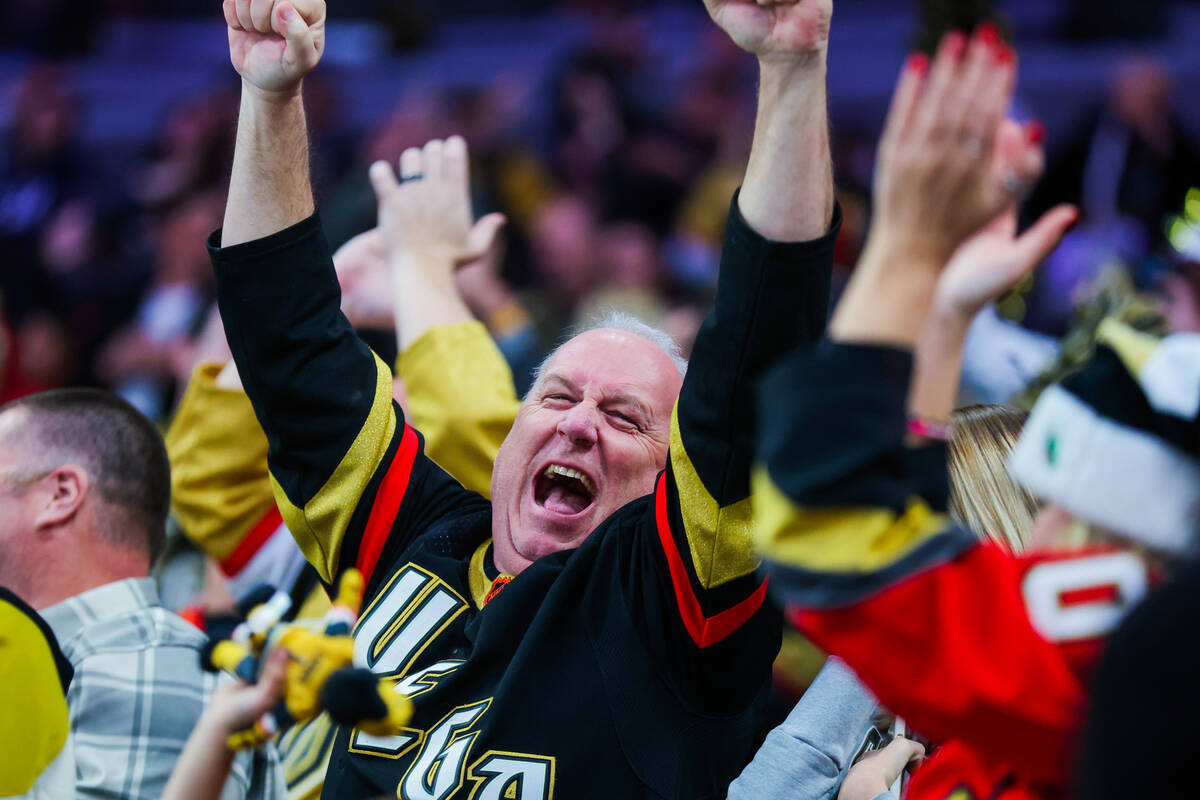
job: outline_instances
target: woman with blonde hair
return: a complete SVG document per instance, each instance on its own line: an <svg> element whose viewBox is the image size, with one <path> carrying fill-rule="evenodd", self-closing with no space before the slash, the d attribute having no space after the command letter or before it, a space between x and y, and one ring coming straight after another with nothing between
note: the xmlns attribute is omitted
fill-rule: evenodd
<svg viewBox="0 0 1200 800"><path fill-rule="evenodd" d="M953 435L949 443L948 464L950 483L950 511L958 521L973 532L1014 553L1020 553L1028 546L1031 527L1040 505L1030 493L1013 482L1007 468L1008 457L1028 416L1027 412L1006 405L971 405L956 410L951 417Z"/></svg>

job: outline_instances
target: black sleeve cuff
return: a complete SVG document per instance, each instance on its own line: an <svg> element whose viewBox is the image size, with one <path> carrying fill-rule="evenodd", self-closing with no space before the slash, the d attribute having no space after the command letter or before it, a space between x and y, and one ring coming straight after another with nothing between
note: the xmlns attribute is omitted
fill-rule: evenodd
<svg viewBox="0 0 1200 800"><path fill-rule="evenodd" d="M903 506L911 495L913 476L904 477L907 396L914 361L910 352L892 347L825 343L810 353L794 353L771 371L759 386L758 460L766 464L774 481L797 502L807 505L867 505ZM930 480L922 476L920 483L927 484Z"/></svg>
<svg viewBox="0 0 1200 800"><path fill-rule="evenodd" d="M309 241L314 237L320 237L327 252L329 247L324 242L319 214L315 212L308 217L280 231L262 238L228 247L220 247L222 229L215 230L207 240L207 248L214 267L219 272L245 264L255 264L256 269L288 269L296 265L273 258L277 253L298 247L312 246L317 243ZM310 263L312 259L306 259L303 263Z"/></svg>
<svg viewBox="0 0 1200 800"><path fill-rule="evenodd" d="M824 248L831 253L840 231L843 219L840 203L835 202L830 225L827 233L817 239L798 242L778 242L765 238L751 227L741 214L738 202L740 188L734 194L731 203L727 231L734 232L742 246L761 246L785 252L791 248Z"/></svg>
<svg viewBox="0 0 1200 800"><path fill-rule="evenodd" d="M732 197L726 230L715 310L719 317L735 309L745 310L757 306L765 321L771 320L773 314L779 316L784 330L810 342L818 340L823 333L828 314L831 270L834 262L834 253L843 219L840 205L835 205L829 230L820 238L802 242L776 242L763 237L745 221L738 206L740 188ZM761 277L750 274L756 271L761 272ZM779 304L773 308L772 300Z"/></svg>

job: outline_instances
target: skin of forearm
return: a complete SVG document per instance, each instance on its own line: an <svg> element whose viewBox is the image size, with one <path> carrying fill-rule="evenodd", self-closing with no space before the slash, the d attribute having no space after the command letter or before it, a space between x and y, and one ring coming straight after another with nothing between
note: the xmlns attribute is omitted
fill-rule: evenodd
<svg viewBox="0 0 1200 800"><path fill-rule="evenodd" d="M218 722L206 716L201 718L188 740L163 793L163 800L219 800L232 765L234 754L226 744L227 733Z"/></svg>
<svg viewBox="0 0 1200 800"><path fill-rule="evenodd" d="M956 404L962 369L966 335L971 321L952 311L939 310L936 305L918 341L915 353L915 367L909 403L910 412L923 418L944 421L948 420Z"/></svg>
<svg viewBox="0 0 1200 800"><path fill-rule="evenodd" d="M314 212L314 204L310 180L308 135L300 89L285 93L265 92L244 82L241 97L235 153L221 242L224 248L268 236L303 220Z"/></svg>
<svg viewBox="0 0 1200 800"><path fill-rule="evenodd" d="M832 340L845 343L889 345L914 350L929 316L934 289L942 263L919 248L896 243L885 237L869 241L830 323L829 335Z"/></svg>
<svg viewBox="0 0 1200 800"><path fill-rule="evenodd" d="M400 353L404 351L425 333L435 327L470 321L474 318L461 297L454 282L452 265L430 269L428 260L438 256L424 256L412 253L399 253L392 256L390 264L393 273L395 326Z"/></svg>
<svg viewBox="0 0 1200 800"><path fill-rule="evenodd" d="M825 56L822 52L799 62L761 62L758 107L753 143L744 182L739 197L739 209L746 222L761 235L775 241L796 242L818 238L828 231L834 209L834 190L827 109Z"/></svg>

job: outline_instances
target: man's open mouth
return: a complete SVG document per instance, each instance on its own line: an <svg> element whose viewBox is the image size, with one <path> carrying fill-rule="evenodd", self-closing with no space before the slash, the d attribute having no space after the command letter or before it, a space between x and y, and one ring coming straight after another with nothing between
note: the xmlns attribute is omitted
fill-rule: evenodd
<svg viewBox="0 0 1200 800"><path fill-rule="evenodd" d="M596 493L595 485L590 478L579 470L557 464L549 464L534 480L533 490L535 503L551 511L563 515L575 515L585 510L593 503Z"/></svg>

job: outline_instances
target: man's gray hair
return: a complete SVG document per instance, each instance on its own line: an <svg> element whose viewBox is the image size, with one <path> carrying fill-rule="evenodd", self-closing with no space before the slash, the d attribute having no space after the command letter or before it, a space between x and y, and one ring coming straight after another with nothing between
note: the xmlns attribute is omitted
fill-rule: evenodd
<svg viewBox="0 0 1200 800"><path fill-rule="evenodd" d="M537 385L544 374L548 364L561 347L576 336L593 330L614 329L635 335L647 340L659 348L670 358L682 377L686 376L688 363L678 343L666 331L649 325L631 313L615 309L609 309L598 314L582 325L572 329L568 337L553 350L536 368L533 378L533 385Z"/></svg>

